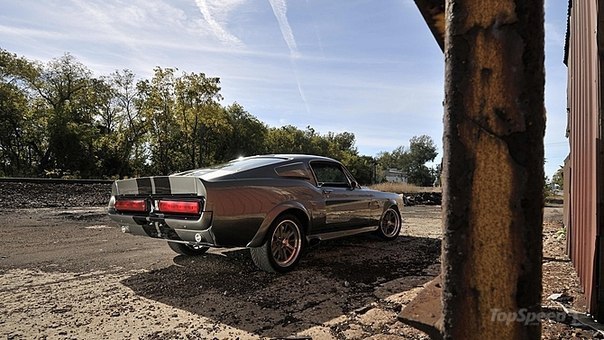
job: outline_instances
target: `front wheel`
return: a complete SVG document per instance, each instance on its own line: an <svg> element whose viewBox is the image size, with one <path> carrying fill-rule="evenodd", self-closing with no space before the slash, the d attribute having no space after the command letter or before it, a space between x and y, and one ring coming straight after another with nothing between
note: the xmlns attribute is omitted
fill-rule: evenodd
<svg viewBox="0 0 604 340"><path fill-rule="evenodd" d="M396 239L400 232L402 224L400 215L398 211L393 207L389 207L384 213L381 219L379 224L379 228L376 232L378 236L385 240L392 240Z"/></svg>
<svg viewBox="0 0 604 340"><path fill-rule="evenodd" d="M172 242L168 242L169 247L174 251L179 254L187 256L199 256L205 254L209 247L191 245L182 243Z"/></svg>
<svg viewBox="0 0 604 340"><path fill-rule="evenodd" d="M268 232L266 240L262 246L254 248L250 248L251 257L256 266L267 272L277 272L281 273L289 271L297 264L300 259L304 241L300 222L296 217L289 215L284 215L275 220Z"/></svg>

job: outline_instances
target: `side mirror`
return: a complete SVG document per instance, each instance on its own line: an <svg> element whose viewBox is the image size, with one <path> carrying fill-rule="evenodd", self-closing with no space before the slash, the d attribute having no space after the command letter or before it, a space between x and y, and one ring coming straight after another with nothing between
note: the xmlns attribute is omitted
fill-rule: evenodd
<svg viewBox="0 0 604 340"><path fill-rule="evenodd" d="M353 190L357 188L359 188L359 186L357 182L355 181L351 181L351 189L353 189Z"/></svg>

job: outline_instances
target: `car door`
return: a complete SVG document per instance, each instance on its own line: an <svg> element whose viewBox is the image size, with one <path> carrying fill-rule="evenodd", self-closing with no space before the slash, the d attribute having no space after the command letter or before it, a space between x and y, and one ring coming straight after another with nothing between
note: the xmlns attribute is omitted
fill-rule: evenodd
<svg viewBox="0 0 604 340"><path fill-rule="evenodd" d="M346 229L366 226L369 221L366 216L368 212L368 204L371 199L370 195L364 195L358 190L356 190L356 183L348 176L343 168L340 164L334 162L320 161L311 162L311 167L316 178L318 190L322 193L325 204L326 213L325 226L325 231L336 231Z"/></svg>

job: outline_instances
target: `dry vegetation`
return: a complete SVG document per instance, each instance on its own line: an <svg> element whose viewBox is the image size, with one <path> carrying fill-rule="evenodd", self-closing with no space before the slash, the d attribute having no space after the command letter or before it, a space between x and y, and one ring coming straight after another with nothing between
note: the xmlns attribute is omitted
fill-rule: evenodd
<svg viewBox="0 0 604 340"><path fill-rule="evenodd" d="M441 192L442 187L422 187L416 186L412 184L406 183L385 182L383 183L375 184L370 186L371 189L383 191L388 192L392 192L400 194L403 193L420 193Z"/></svg>

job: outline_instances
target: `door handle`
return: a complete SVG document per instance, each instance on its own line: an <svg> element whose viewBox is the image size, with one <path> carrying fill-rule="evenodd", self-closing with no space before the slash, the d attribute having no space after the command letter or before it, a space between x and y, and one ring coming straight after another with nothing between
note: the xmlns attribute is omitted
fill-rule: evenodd
<svg viewBox="0 0 604 340"><path fill-rule="evenodd" d="M329 189L328 189L324 189L322 190L323 194L328 195L332 193L334 191Z"/></svg>

